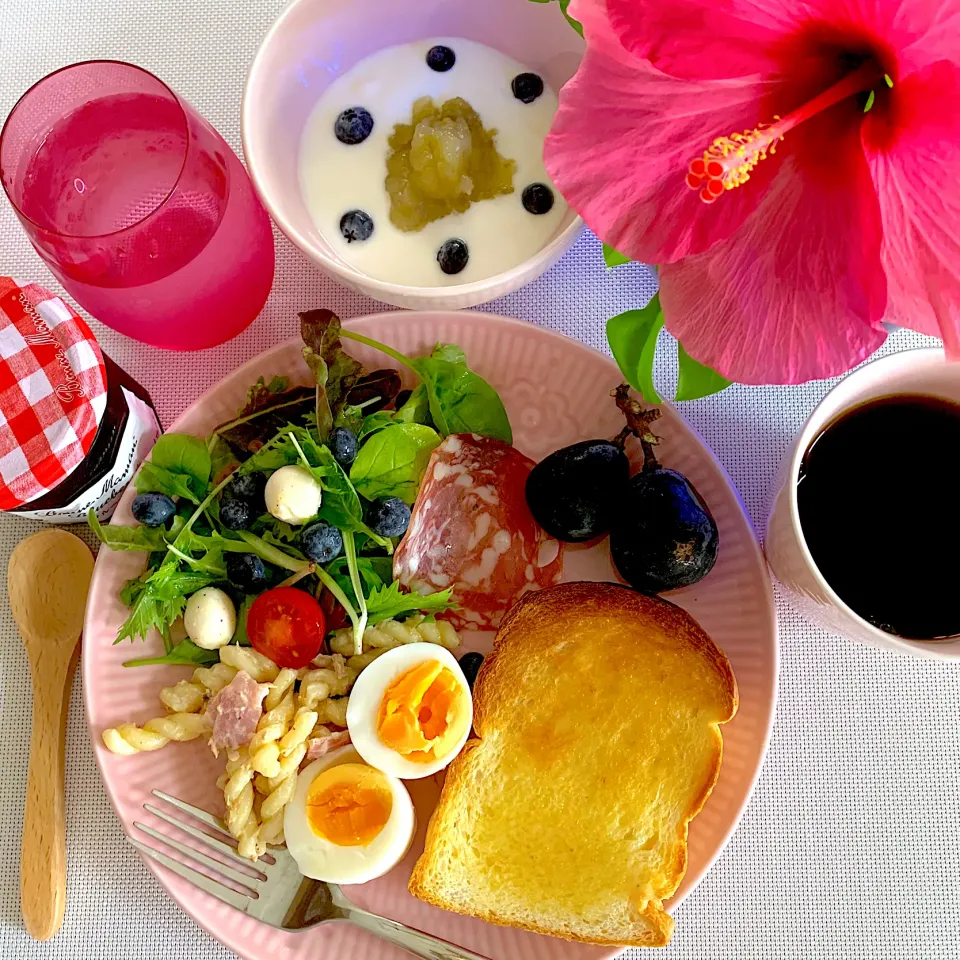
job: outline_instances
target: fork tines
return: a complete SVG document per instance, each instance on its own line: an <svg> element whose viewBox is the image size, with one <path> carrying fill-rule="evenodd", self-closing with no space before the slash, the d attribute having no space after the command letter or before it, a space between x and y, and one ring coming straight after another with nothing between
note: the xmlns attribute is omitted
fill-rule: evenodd
<svg viewBox="0 0 960 960"><path fill-rule="evenodd" d="M151 794L179 812L181 816L149 803L144 803L144 809L167 824L197 840L207 852L138 821L133 825L145 835L188 858L205 869L197 869L153 846L131 836L126 839L142 853L213 896L245 912L257 902L259 885L268 879L273 859L261 859L255 863L239 856L233 841L221 820L207 812L159 790L153 790ZM202 829L194 822L198 822L212 829L214 833ZM233 864L241 865L245 870L239 870Z"/></svg>

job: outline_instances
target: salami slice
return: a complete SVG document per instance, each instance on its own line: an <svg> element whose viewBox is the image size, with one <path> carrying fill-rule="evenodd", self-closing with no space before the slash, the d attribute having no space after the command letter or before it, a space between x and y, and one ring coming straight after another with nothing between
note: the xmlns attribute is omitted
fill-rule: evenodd
<svg viewBox="0 0 960 960"><path fill-rule="evenodd" d="M526 503L525 484L535 462L500 440L473 434L450 435L433 452L413 509L410 525L395 554L394 576L402 584L423 594L452 587L461 608L448 616L459 629L497 629L502 617L523 594L559 583L561 572L561 543L547 535L536 523Z"/></svg>

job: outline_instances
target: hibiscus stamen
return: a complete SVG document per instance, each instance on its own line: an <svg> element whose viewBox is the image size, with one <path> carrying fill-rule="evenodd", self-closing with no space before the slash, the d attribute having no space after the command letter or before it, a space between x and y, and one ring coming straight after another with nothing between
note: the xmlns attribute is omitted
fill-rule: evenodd
<svg viewBox="0 0 960 960"><path fill-rule="evenodd" d="M846 99L869 90L874 97L874 87L882 82L891 87L892 82L875 61L869 60L828 89L784 117L775 116L772 123L761 123L756 128L716 138L701 156L691 162L685 179L689 188L697 190L703 203L713 203L724 191L737 188L749 180L751 172L759 162L776 153L777 146L788 132L803 122Z"/></svg>

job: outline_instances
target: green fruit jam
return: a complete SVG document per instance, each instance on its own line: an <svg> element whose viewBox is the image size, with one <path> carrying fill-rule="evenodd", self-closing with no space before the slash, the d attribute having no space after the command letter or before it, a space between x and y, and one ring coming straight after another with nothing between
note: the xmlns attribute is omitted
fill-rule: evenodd
<svg viewBox="0 0 960 960"><path fill-rule="evenodd" d="M427 224L453 213L466 211L472 203L512 193L516 161L502 157L495 147L496 129L485 130L477 112L462 98L449 99L438 107L430 96L414 101L411 124L397 124L390 136L385 185L391 201L390 219L398 229L408 232L421 230Z"/></svg>

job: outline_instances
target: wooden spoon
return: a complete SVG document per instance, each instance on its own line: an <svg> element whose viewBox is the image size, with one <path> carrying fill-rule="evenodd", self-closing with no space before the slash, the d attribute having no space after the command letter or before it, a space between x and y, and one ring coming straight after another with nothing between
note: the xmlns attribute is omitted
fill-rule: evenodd
<svg viewBox="0 0 960 960"><path fill-rule="evenodd" d="M77 537L61 529L48 529L20 541L9 559L8 590L12 612L25 646L32 672L33 717L21 860L21 908L27 930L34 939L46 940L58 931L64 915L66 886L64 788L64 762L66 725L72 678L77 658L87 596L94 562L89 548Z"/></svg>

